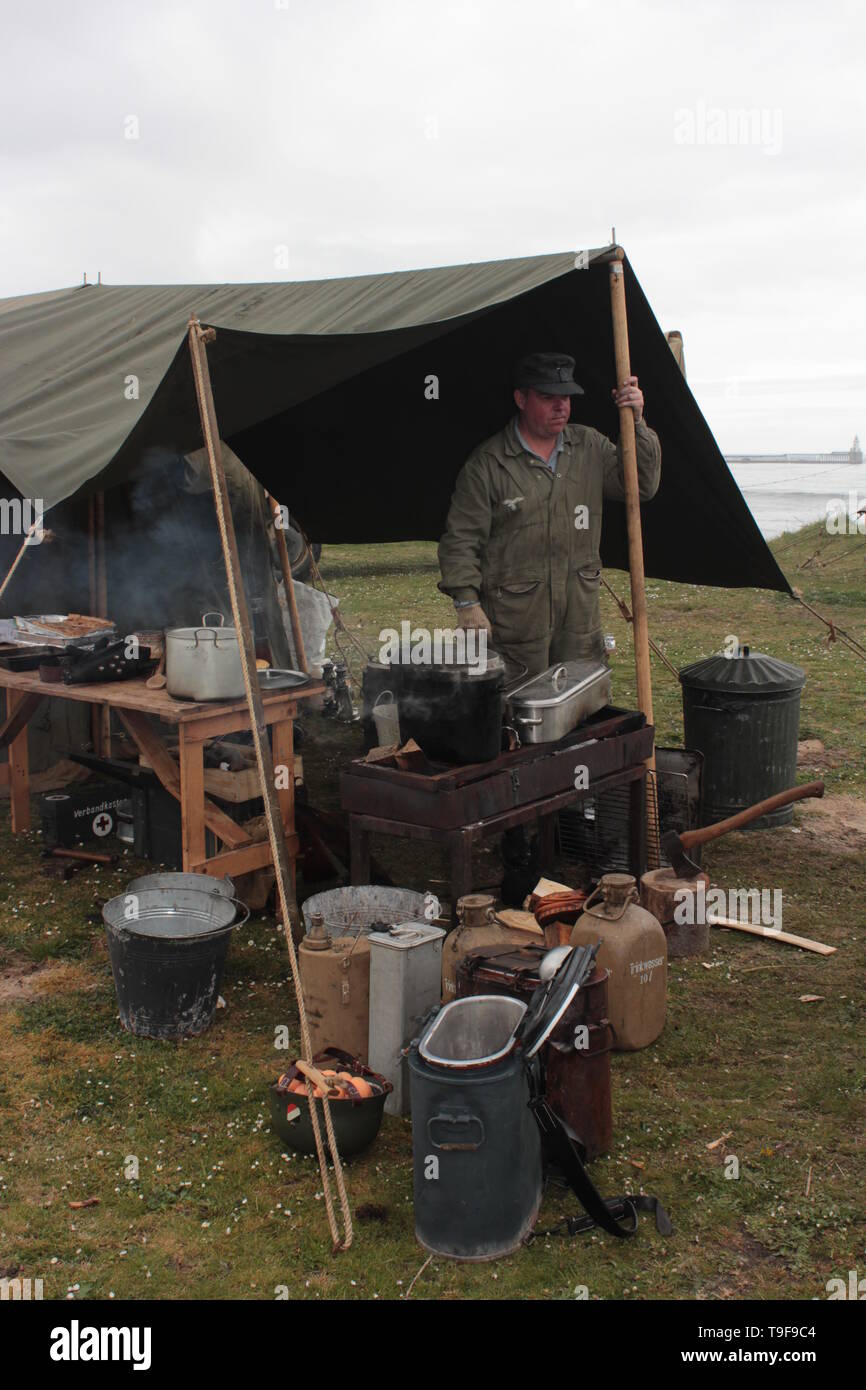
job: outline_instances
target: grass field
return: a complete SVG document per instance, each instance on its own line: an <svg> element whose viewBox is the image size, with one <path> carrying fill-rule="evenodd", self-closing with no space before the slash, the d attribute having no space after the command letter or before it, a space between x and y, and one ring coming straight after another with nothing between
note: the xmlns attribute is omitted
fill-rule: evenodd
<svg viewBox="0 0 866 1390"><path fill-rule="evenodd" d="M747 590L737 592L650 582L650 631L676 667L720 649L728 635L807 669L801 721L802 779L823 776L828 797L797 812L791 827L729 836L704 855L714 881L723 886L774 886L784 891L784 928L835 945L829 959L735 933L714 931L708 959L671 963L667 1027L651 1049L613 1058L614 1146L610 1155L592 1165L596 1182L606 1194L642 1188L662 1198L676 1229L666 1240L644 1219L637 1239L621 1243L603 1235L545 1239L494 1265L459 1266L434 1258L413 1287L411 1298L571 1298L584 1285L592 1298L824 1298L827 1279L866 1268L866 1106L862 990L866 948L866 665L785 596ZM0 820L0 1275L43 1278L45 1297L234 1298L392 1298L403 1296L426 1258L413 1235L410 1122L387 1118L374 1148L345 1166L356 1228L351 1250L332 1256L315 1161L288 1156L269 1129L266 1088L287 1057L274 1049L275 1027L297 1028L284 947L271 918L256 917L234 939L223 987L226 1006L205 1036L176 1045L136 1039L120 1030L98 906L144 866L127 857L116 871L89 869L64 885L39 876L39 834L11 838L5 805ZM401 621L446 626L451 608L436 590L435 551L428 545L328 548L321 567L353 632L371 653L381 630ZM866 643L866 541L811 527L772 545L788 577L808 601ZM313 804L338 805L337 770L359 747L359 729L305 716L304 767ZM424 889L444 872L438 857L385 844L375 847L397 882ZM657 742L682 744L681 701L677 682L654 660ZM624 623L605 594L605 626L618 638L613 663L615 704L635 701L630 641ZM575 1200L555 1190L546 1194L542 1225L576 1208ZM610 573L612 587L627 596L627 576Z"/></svg>

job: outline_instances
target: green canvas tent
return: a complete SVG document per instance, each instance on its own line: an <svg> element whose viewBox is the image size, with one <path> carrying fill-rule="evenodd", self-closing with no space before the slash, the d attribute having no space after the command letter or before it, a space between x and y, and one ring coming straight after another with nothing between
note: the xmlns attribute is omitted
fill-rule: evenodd
<svg viewBox="0 0 866 1390"><path fill-rule="evenodd" d="M531 350L559 350L573 354L586 395L578 399L574 417L616 438L617 417L609 395L614 379L606 250L322 281L212 286L84 286L0 301L0 467L8 494L41 499L47 509L90 489L145 488L154 459L200 447L201 435L185 334L190 313L218 330L209 357L221 434L264 486L299 517L309 533L328 543L438 539L456 474L472 446L501 426L511 413L510 372L513 361ZM791 592L751 516L627 260L625 270L632 367L645 391L647 420L661 436L663 481L656 498L642 508L647 575L653 577L730 587L754 586ZM606 566L628 568L624 508L606 505L602 557ZM162 494L159 506L170 511L173 497Z"/></svg>

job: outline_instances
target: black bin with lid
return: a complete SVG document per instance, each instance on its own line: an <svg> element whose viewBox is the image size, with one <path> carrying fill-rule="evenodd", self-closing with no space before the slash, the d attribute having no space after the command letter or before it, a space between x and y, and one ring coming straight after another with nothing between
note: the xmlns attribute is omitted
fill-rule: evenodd
<svg viewBox="0 0 866 1390"><path fill-rule="evenodd" d="M538 988L529 1003L503 995L478 995L459 998L443 1007L409 1051L413 1144L415 1227L417 1240L429 1251L457 1260L482 1261L502 1257L518 1250L535 1225L543 1193L543 1161L540 1131L530 1107L530 1073L538 1079L543 1045L569 1009L593 965L595 949L586 947L569 951L553 978Z"/></svg>
<svg viewBox="0 0 866 1390"><path fill-rule="evenodd" d="M720 653L681 669L685 746L704 754L701 824L711 824L790 787L796 783L797 751L801 692L806 680L804 670L743 646L733 657ZM793 816L793 804L751 822L749 829L773 827L789 822Z"/></svg>

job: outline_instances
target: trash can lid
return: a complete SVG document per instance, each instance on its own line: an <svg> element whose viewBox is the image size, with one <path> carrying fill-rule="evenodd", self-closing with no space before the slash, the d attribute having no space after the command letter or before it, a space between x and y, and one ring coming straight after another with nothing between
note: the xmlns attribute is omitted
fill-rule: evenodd
<svg viewBox="0 0 866 1390"><path fill-rule="evenodd" d="M519 1042L528 1058L534 1057L558 1024L594 967L598 945L572 948L551 979L537 988L522 1019L515 1032L515 1039Z"/></svg>
<svg viewBox="0 0 866 1390"><path fill-rule="evenodd" d="M721 652L680 669L679 678L682 684L692 688L714 691L758 694L801 690L806 681L806 675L802 668L781 661L764 653L750 651L749 646L743 646L737 655L729 656Z"/></svg>

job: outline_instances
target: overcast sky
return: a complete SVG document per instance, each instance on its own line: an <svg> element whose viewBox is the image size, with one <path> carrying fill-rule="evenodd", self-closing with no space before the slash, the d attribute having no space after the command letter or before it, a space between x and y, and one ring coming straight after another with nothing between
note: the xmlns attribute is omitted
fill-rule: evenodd
<svg viewBox="0 0 866 1390"><path fill-rule="evenodd" d="M312 278L536 254L605 244L615 228L663 328L683 330L689 381L724 452L841 449L866 430L866 345L863 340L866 9L861 0L605 0L135 0L45 0L23 7L4 0L0 59L3 137L0 176L0 296L78 284L84 271L109 283L207 282Z"/></svg>

